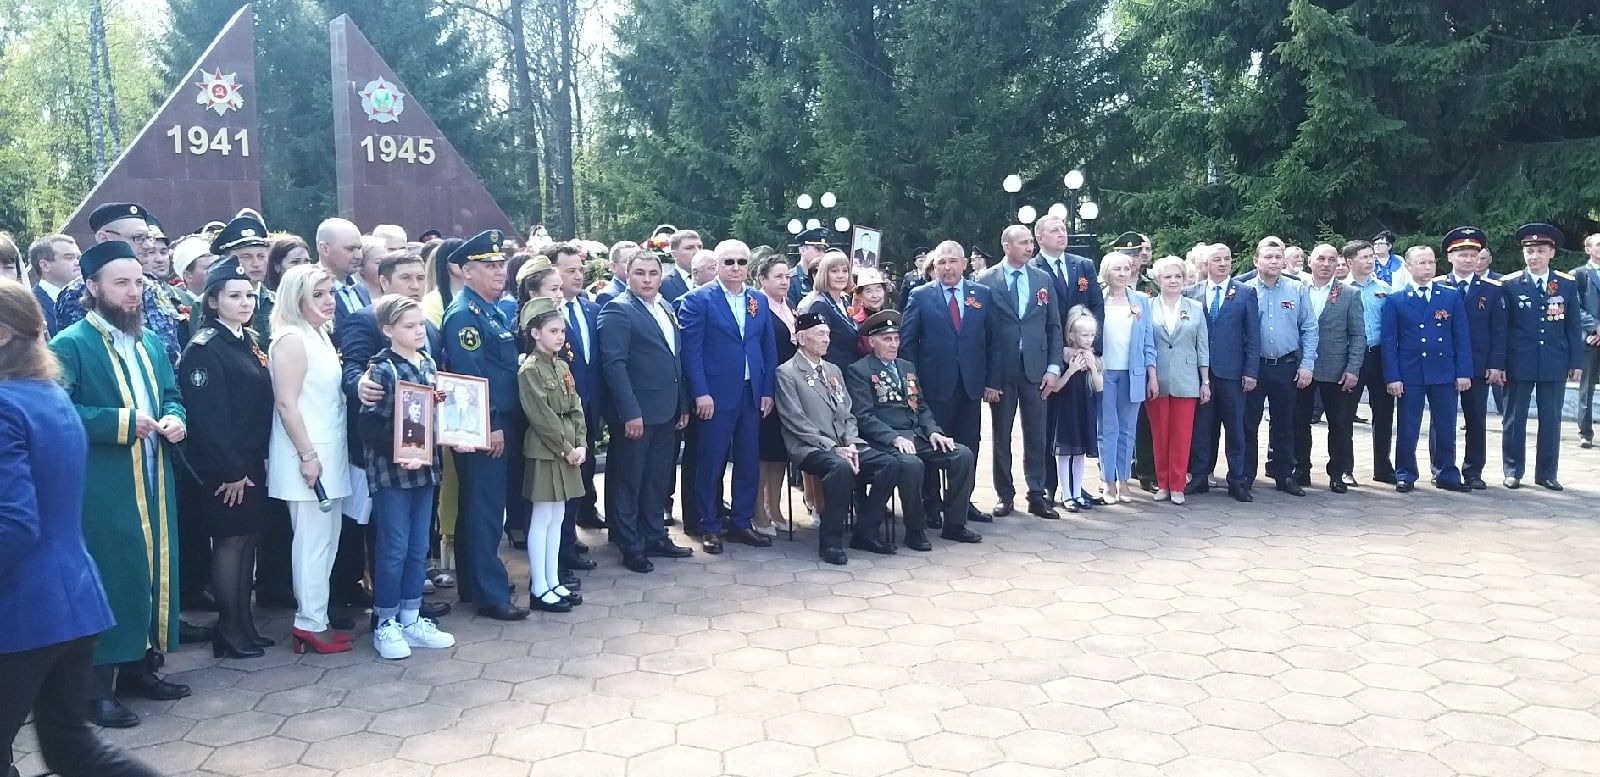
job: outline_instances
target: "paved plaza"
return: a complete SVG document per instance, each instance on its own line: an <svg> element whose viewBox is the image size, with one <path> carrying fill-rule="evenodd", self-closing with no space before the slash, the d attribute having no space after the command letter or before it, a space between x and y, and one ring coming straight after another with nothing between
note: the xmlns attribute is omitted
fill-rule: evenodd
<svg viewBox="0 0 1600 777"><path fill-rule="evenodd" d="M602 566L584 579L585 605L566 615L539 614L509 625L457 613L443 620L460 645L393 663L376 658L365 629L352 654L296 656L282 645L253 661L215 662L206 646L189 646L168 658L172 679L193 685L194 696L176 703L132 702L144 724L105 735L170 774L385 777L655 777L841 775L916 777L1363 775L1386 777L1575 775L1600 773L1600 522L1594 507L1600 452L1578 450L1570 423L1562 461L1565 493L1499 489L1498 433L1491 432L1490 491L1461 496L1422 486L1409 496L1371 482L1366 426L1357 426L1359 489L1333 496L1320 471L1307 499L1292 498L1260 483L1249 506L1215 493L1180 507L1146 501L1049 522L1018 515L978 527L986 541L882 558L855 551L842 569L818 562L813 532L762 550L732 544L723 556L659 562L653 575L627 573L595 532L587 535ZM288 613L269 610L263 631L287 643ZM984 454L977 502L987 510L994 500ZM20 763L24 776L44 771L36 754ZM32 732L24 731L18 752L33 751Z"/></svg>

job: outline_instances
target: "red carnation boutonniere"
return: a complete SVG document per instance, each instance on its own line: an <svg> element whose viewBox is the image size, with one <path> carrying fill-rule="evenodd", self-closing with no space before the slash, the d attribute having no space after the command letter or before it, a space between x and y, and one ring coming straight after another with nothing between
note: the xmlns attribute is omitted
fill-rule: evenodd
<svg viewBox="0 0 1600 777"><path fill-rule="evenodd" d="M1035 299L1038 306L1046 306L1048 303L1048 295L1045 289L1040 289L1036 291Z"/></svg>
<svg viewBox="0 0 1600 777"><path fill-rule="evenodd" d="M1136 319L1140 318L1141 314L1141 310L1138 306L1130 304L1129 309L1130 317Z"/></svg>
<svg viewBox="0 0 1600 777"><path fill-rule="evenodd" d="M1554 296L1559 293L1559 283L1553 278L1547 282L1547 291L1549 295Z"/></svg>
<svg viewBox="0 0 1600 777"><path fill-rule="evenodd" d="M1225 295L1225 300L1230 301L1234 299L1236 294L1237 288L1236 286L1230 286L1227 291Z"/></svg>
<svg viewBox="0 0 1600 777"><path fill-rule="evenodd" d="M747 308L746 306L747 313L750 317L754 317L758 311L758 301L752 296L747 297Z"/></svg>
<svg viewBox="0 0 1600 777"><path fill-rule="evenodd" d="M1434 314L1434 319L1437 321L1442 321L1447 320L1451 317L1449 311L1441 309L1442 310L1436 310Z"/></svg>
<svg viewBox="0 0 1600 777"><path fill-rule="evenodd" d="M177 316L177 320L182 321L188 321L190 317L191 307L187 305L180 304L176 306Z"/></svg>
<svg viewBox="0 0 1600 777"><path fill-rule="evenodd" d="M1341 288L1337 282L1330 285L1330 289L1327 300L1327 304L1330 305L1336 304L1340 294Z"/></svg>
<svg viewBox="0 0 1600 777"><path fill-rule="evenodd" d="M966 298L965 303L966 306L973 309L982 309L982 303L978 301L976 297L974 296Z"/></svg>
<svg viewBox="0 0 1600 777"><path fill-rule="evenodd" d="M572 396L576 394L574 379L571 372L569 371L563 373L563 382L565 390L568 396Z"/></svg>
<svg viewBox="0 0 1600 777"><path fill-rule="evenodd" d="M1294 300L1284 300L1280 303L1283 310L1293 310L1295 306Z"/></svg>
<svg viewBox="0 0 1600 777"><path fill-rule="evenodd" d="M1087 292L1089 288L1089 281L1087 277L1079 277L1077 281L1077 290L1080 292Z"/></svg>

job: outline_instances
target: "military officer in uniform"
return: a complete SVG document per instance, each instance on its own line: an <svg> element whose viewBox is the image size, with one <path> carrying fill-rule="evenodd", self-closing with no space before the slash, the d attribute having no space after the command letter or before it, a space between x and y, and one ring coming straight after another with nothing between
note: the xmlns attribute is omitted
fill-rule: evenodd
<svg viewBox="0 0 1600 777"><path fill-rule="evenodd" d="M798 260L793 268L788 300L791 307L797 306L801 300L813 290L814 279L813 274L822 256L830 249L826 231L819 227L801 232L796 236Z"/></svg>
<svg viewBox="0 0 1600 777"><path fill-rule="evenodd" d="M508 575L496 552L506 519L508 466L505 429L511 425L511 413L521 413L516 382L518 352L513 326L495 302L501 297L506 281L506 258L502 252L504 236L499 230L484 230L463 243L444 258L461 269L464 285L444 314L442 330L446 366L451 372L485 378L489 383L490 450L455 455L460 479L459 517L456 533L461 599L477 604L479 614L498 620L512 621L526 618L528 611L510 604Z"/></svg>
<svg viewBox="0 0 1600 777"><path fill-rule="evenodd" d="M852 364L844 373L860 435L871 447L900 458L904 475L899 484L906 533L904 543L910 549L920 551L932 550L925 534L925 517L920 497L923 479L937 476L930 471L942 469L949 473L944 493L940 495L942 514L958 514L969 503L975 475L975 456L971 449L942 433L923 397L914 364L899 357L901 313L889 309L869 317L862 326L869 338L873 352ZM963 526L946 529L946 539L962 542L977 542L981 537ZM878 540L852 540L852 547L868 550L882 550L866 546Z"/></svg>
<svg viewBox="0 0 1600 777"><path fill-rule="evenodd" d="M1480 260L1488 237L1480 230L1471 226L1454 229L1444 237L1443 246L1453 271L1439 280L1454 286L1463 298L1470 337L1473 366L1471 387L1460 394L1461 411L1465 428L1465 447L1461 466L1462 482L1474 490L1486 489L1482 474L1486 461L1486 432L1488 399L1493 388L1503 386L1505 379L1506 342L1506 310L1504 290L1499 280L1479 274Z"/></svg>
<svg viewBox="0 0 1600 777"><path fill-rule="evenodd" d="M1470 491L1455 463L1455 440L1458 393L1470 389L1473 364L1468 321L1461 294L1448 284L1433 282L1437 263L1431 246L1414 246L1406 252L1405 268L1412 282L1389 298L1382 311L1382 333L1391 346L1382 351L1387 393L1398 400L1398 426L1395 455L1396 491L1411 492L1419 475L1415 454L1425 399L1431 415L1429 446L1434 486L1447 490Z"/></svg>
<svg viewBox="0 0 1600 777"><path fill-rule="evenodd" d="M1562 407L1566 379L1579 380L1584 346L1580 320L1577 285L1572 275L1552 269L1549 264L1564 236L1556 227L1542 223L1529 223L1515 233L1524 255L1525 269L1501 278L1507 306L1506 405L1502 421L1502 453L1506 488L1520 488L1526 462L1526 425L1531 402L1536 398L1539 421L1534 472L1535 483L1555 492L1564 489L1557 478Z"/></svg>

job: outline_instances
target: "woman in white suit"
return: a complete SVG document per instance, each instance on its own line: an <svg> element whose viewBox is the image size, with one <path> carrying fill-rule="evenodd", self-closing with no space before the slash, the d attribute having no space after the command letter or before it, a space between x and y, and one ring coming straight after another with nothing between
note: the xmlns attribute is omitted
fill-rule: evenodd
<svg viewBox="0 0 1600 777"><path fill-rule="evenodd" d="M1156 262L1151 271L1159 293L1151 304L1156 357L1155 370L1159 385L1155 397L1149 400L1145 409L1151 425L1157 485L1156 500L1170 499L1175 504L1183 504L1196 405L1210 400L1209 363L1209 337L1206 318L1199 302L1182 295L1187 280L1185 260L1169 256Z"/></svg>
<svg viewBox="0 0 1600 777"><path fill-rule="evenodd" d="M346 439L346 401L340 385L341 360L328 335L334 312L333 276L319 265L299 265L288 270L281 281L271 319L271 338L268 353L275 403L268 462L268 495L287 502L294 534L291 549L294 594L298 604L292 634L295 653L309 649L319 653L350 651L350 637L331 633L328 622L329 580L341 526L340 500L351 495ZM332 504L329 510L320 509L317 484Z"/></svg>
<svg viewBox="0 0 1600 777"><path fill-rule="evenodd" d="M1099 448L1105 502L1132 502L1131 492L1126 482L1130 477L1136 425L1141 403L1157 395L1156 354L1151 319L1151 301L1149 296L1132 288L1133 278L1132 258L1120 251L1103 256L1098 275L1105 286L1104 323L1099 337L1104 371L1104 389L1101 405Z"/></svg>

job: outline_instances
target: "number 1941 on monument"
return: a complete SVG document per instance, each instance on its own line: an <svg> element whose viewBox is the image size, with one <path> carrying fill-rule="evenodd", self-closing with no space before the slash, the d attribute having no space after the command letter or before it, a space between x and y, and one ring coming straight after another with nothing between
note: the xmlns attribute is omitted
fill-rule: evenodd
<svg viewBox="0 0 1600 777"><path fill-rule="evenodd" d="M359 143L369 163L378 162L390 163L398 160L410 164L432 165L436 158L433 138L401 137L386 135L369 135L362 138Z"/></svg>
<svg viewBox="0 0 1600 777"><path fill-rule="evenodd" d="M173 140L173 153L178 154L204 155L215 152L227 157L232 154L236 146L240 156L246 157L250 156L249 130L245 129L231 130L227 127L219 128L213 133L205 127L197 125L186 127L180 124L174 124L165 134Z"/></svg>

